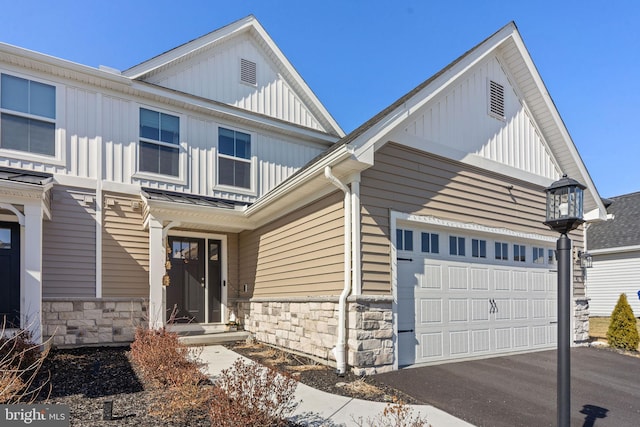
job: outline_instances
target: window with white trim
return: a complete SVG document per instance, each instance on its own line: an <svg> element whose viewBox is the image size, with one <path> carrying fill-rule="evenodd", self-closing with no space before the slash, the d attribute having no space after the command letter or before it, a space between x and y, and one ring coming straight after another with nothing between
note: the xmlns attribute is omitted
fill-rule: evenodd
<svg viewBox="0 0 640 427"><path fill-rule="evenodd" d="M508 245L507 243L499 242L495 242L495 259L497 260L508 261Z"/></svg>
<svg viewBox="0 0 640 427"><path fill-rule="evenodd" d="M544 264L545 262L545 249L543 248L537 247L533 247L533 263L538 264Z"/></svg>
<svg viewBox="0 0 640 427"><path fill-rule="evenodd" d="M413 230L397 229L396 232L396 246L397 250L401 250L412 251L413 249Z"/></svg>
<svg viewBox="0 0 640 427"><path fill-rule="evenodd" d="M251 135L246 133L219 127L218 154L218 184L223 185L247 189L251 189Z"/></svg>
<svg viewBox="0 0 640 427"><path fill-rule="evenodd" d="M486 240L476 239L472 239L472 257L475 258L486 258L487 256L487 242Z"/></svg>
<svg viewBox="0 0 640 427"><path fill-rule="evenodd" d="M139 139L139 170L142 172L148 172L177 177L180 176L180 163L179 159L180 153L180 121L179 117L151 110L144 108L140 108Z"/></svg>
<svg viewBox="0 0 640 427"><path fill-rule="evenodd" d="M449 236L449 254L459 256L465 256L465 237Z"/></svg>
<svg viewBox="0 0 640 427"><path fill-rule="evenodd" d="M16 150L55 157L56 100L56 90L55 86L42 83L6 74L0 74L0 148Z"/></svg>
<svg viewBox="0 0 640 427"><path fill-rule="evenodd" d="M433 233L421 232L421 251L424 253L428 253L439 254L439 234Z"/></svg>
<svg viewBox="0 0 640 427"><path fill-rule="evenodd" d="M517 262L526 262L526 249L525 245L514 244L513 247L514 254L513 255L513 260Z"/></svg>

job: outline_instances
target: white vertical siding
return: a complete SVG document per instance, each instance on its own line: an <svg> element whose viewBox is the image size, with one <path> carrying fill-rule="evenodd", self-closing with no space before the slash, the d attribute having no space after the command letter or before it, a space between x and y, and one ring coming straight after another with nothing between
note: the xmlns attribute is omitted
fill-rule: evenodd
<svg viewBox="0 0 640 427"><path fill-rule="evenodd" d="M103 178L109 181L121 183L130 183L132 175L137 167L135 155L135 142L137 138L135 126L136 116L139 112L133 106L131 101L104 95L102 108L103 150Z"/></svg>
<svg viewBox="0 0 640 427"><path fill-rule="evenodd" d="M269 58L264 56L261 49L255 45L253 39L247 37L227 41L224 45L216 46L215 51L209 50L176 67L149 77L148 81L152 83L209 99L227 103L244 109L318 130L324 130L314 115L279 73L275 65ZM241 57L256 63L257 86L253 86L240 82L240 61Z"/></svg>
<svg viewBox="0 0 640 427"><path fill-rule="evenodd" d="M66 139L67 173L76 176L97 179L97 166L96 162L97 156L96 129L97 119L97 93L73 87L67 87L65 92L66 98L65 118L66 124Z"/></svg>
<svg viewBox="0 0 640 427"><path fill-rule="evenodd" d="M406 126L406 131L413 136L450 147L462 152L468 152L538 175L553 179L557 178L557 169L554 161L532 118L522 104L495 56L471 69L455 84L451 85L449 91L434 98L422 111L415 113L416 118ZM505 86L505 121L497 119L488 114L487 83L490 79Z"/></svg>
<svg viewBox="0 0 640 427"><path fill-rule="evenodd" d="M593 255L593 267L587 270L586 295L590 298L589 305L590 316L610 316L621 293L625 293L636 317L640 317L640 301L637 293L640 289L640 251L626 253Z"/></svg>

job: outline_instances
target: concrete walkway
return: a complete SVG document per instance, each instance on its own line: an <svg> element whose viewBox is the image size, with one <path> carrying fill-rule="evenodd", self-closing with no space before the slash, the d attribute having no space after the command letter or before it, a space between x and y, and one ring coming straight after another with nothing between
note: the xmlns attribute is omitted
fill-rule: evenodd
<svg viewBox="0 0 640 427"><path fill-rule="evenodd" d="M386 403L368 401L330 394L299 383L295 393L295 399L300 402L291 420L302 425L318 427L358 426L357 420L361 420L363 425L368 425L367 418L373 419L385 409ZM215 379L223 369L230 368L237 358L243 357L221 345L204 346L200 358L205 365L203 368L211 379ZM472 425L430 405L409 405L413 411L413 416L422 415L432 427L468 427Z"/></svg>

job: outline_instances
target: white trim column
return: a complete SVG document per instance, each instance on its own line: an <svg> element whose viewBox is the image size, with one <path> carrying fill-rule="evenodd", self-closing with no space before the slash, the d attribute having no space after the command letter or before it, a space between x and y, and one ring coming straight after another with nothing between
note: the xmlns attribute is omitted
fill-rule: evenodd
<svg viewBox="0 0 640 427"><path fill-rule="evenodd" d="M165 314L165 291L162 280L166 272L165 267L166 253L163 232L162 222L150 216L149 219L149 311L149 328L158 328L164 326Z"/></svg>
<svg viewBox="0 0 640 427"><path fill-rule="evenodd" d="M21 229L21 257L23 264L21 283L21 327L30 331L34 342L38 344L42 342L42 231L43 213L41 204L24 204L24 223Z"/></svg>

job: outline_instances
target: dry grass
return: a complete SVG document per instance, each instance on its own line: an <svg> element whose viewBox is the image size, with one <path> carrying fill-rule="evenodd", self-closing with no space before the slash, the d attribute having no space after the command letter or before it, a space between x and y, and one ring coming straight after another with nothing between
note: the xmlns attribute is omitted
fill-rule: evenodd
<svg viewBox="0 0 640 427"><path fill-rule="evenodd" d="M379 394L383 391L374 385L368 383L363 379L359 379L348 383L344 383L343 387L346 389L351 391L355 393L364 394Z"/></svg>

